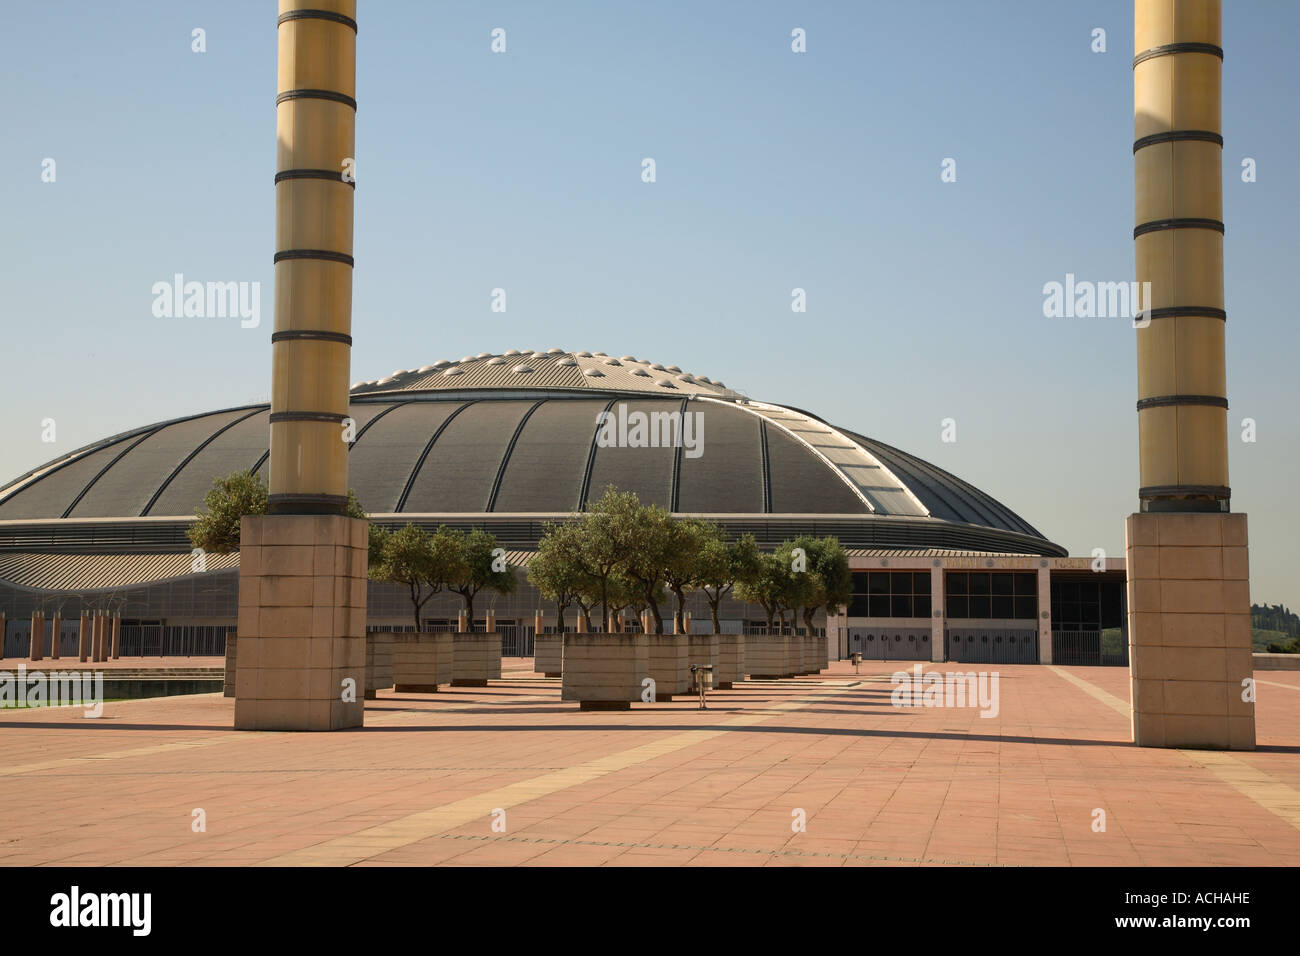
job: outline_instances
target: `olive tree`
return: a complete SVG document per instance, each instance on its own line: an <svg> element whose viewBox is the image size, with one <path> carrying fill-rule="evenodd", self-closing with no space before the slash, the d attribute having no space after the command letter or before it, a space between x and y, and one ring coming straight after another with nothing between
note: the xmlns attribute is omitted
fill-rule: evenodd
<svg viewBox="0 0 1300 956"><path fill-rule="evenodd" d="M762 556L752 535L747 533L732 542L727 542L720 528L713 523L701 523L703 527L696 555L698 586L709 605L714 634L720 634L719 606L722 600L742 581L753 578L757 574Z"/></svg>
<svg viewBox="0 0 1300 956"><path fill-rule="evenodd" d="M447 588L462 597L467 614L469 631L474 631L474 599L481 590L486 589L502 594L510 594L515 590L516 580L514 572L504 560L503 556L496 553L499 549L495 536L480 529L475 529L467 533L458 531L448 532L459 555L454 572L447 580Z"/></svg>
<svg viewBox="0 0 1300 956"><path fill-rule="evenodd" d="M368 574L372 580L397 584L407 588L412 604L415 629L421 631L420 611L428 601L452 582L461 580L464 575L464 553L453 533L443 525L432 535L412 523L398 530L372 529L370 540L370 564Z"/></svg>
<svg viewBox="0 0 1300 956"><path fill-rule="evenodd" d="M240 471L215 479L187 533L192 546L211 554L225 554L237 552L240 546L240 529L242 516L267 514L269 497L266 483L259 474L249 471ZM350 517L363 519L367 517L353 491L349 488L346 514Z"/></svg>

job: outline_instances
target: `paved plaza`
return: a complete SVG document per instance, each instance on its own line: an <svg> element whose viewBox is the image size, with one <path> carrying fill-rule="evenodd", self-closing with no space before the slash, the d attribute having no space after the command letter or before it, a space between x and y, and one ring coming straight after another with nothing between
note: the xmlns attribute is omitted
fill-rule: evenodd
<svg viewBox="0 0 1300 956"><path fill-rule="evenodd" d="M535 675L528 660L507 659L505 677L485 688L449 688L434 695L384 693L366 705L365 729L330 733L235 732L232 700L215 694L108 703L100 719L86 719L78 707L0 711L0 863L7 865L882 865L1300 865L1300 672L1258 672L1258 750L1232 753L1138 748L1129 743L1127 668L1002 666L997 716L981 717L979 707L892 707L890 674L911 664L836 662L818 677L748 682L711 694L707 711L691 700L634 705L629 713L591 713L560 701L560 681ZM960 671L961 664L925 664L925 671Z"/></svg>

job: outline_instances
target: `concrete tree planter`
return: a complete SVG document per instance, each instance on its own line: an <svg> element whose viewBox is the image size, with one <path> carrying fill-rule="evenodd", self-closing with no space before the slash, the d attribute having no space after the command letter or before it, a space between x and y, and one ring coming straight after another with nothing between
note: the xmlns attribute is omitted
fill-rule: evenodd
<svg viewBox="0 0 1300 956"><path fill-rule="evenodd" d="M452 679L452 634L448 632L431 633L391 632L393 655L392 673L395 693L425 693L436 692L439 684L449 684Z"/></svg>
<svg viewBox="0 0 1300 956"><path fill-rule="evenodd" d="M376 699L378 690L394 688L393 665L393 653L392 632L369 632L366 636L366 668L365 699Z"/></svg>
<svg viewBox="0 0 1300 956"><path fill-rule="evenodd" d="M787 677L793 677L797 675L801 667L800 650L797 637L791 634L785 634L780 637L785 647L785 668L780 676Z"/></svg>
<svg viewBox="0 0 1300 956"><path fill-rule="evenodd" d="M225 664L224 697L235 698L237 653L237 640L235 631L227 634L225 653Z"/></svg>
<svg viewBox="0 0 1300 956"><path fill-rule="evenodd" d="M564 633L563 641L562 701L579 701L581 710L629 710L631 702L641 700L641 680L649 674L648 644L644 636L613 633Z"/></svg>
<svg viewBox="0 0 1300 956"><path fill-rule="evenodd" d="M655 681L655 701L671 701L674 695L684 695L691 691L689 664L688 636L684 634L667 635L647 634L645 638L648 647L649 665L648 675Z"/></svg>
<svg viewBox="0 0 1300 956"><path fill-rule="evenodd" d="M540 634L535 634L534 643L535 671L547 677L558 677L562 676L564 641L564 634Z"/></svg>
<svg viewBox="0 0 1300 956"><path fill-rule="evenodd" d="M483 687L492 679L501 679L501 635L497 632L462 632L452 635L452 686Z"/></svg>
<svg viewBox="0 0 1300 956"><path fill-rule="evenodd" d="M709 634L688 634L687 638L688 656L688 672L689 690L695 692L694 680L689 668L696 665L710 665L713 669L714 688L718 687L719 659L719 635Z"/></svg>
<svg viewBox="0 0 1300 956"><path fill-rule="evenodd" d="M787 636L773 635L752 635L745 635L745 656L746 666L752 678L759 679L775 679L789 675L789 640Z"/></svg>
<svg viewBox="0 0 1300 956"><path fill-rule="evenodd" d="M794 637L798 647L799 664L799 675L809 675L814 673L817 669L813 660L814 648L811 638L807 635L803 635Z"/></svg>
<svg viewBox="0 0 1300 956"><path fill-rule="evenodd" d="M717 660L714 673L715 682L714 686L719 689L731 689L735 681L743 681L747 673L745 636L741 634L721 634L715 636L717 640Z"/></svg>

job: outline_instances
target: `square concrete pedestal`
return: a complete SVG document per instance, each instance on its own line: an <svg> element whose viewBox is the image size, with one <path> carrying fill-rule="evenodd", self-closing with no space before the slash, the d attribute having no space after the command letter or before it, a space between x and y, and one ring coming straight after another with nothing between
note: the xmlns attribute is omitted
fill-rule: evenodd
<svg viewBox="0 0 1300 956"><path fill-rule="evenodd" d="M537 633L534 639L535 672L543 674L547 677L562 677L563 645L564 635L560 633L551 634Z"/></svg>
<svg viewBox="0 0 1300 956"><path fill-rule="evenodd" d="M645 640L648 650L648 674L655 682L655 702L670 702L675 694L679 696L691 692L691 681L688 636L684 634L645 634Z"/></svg>
<svg viewBox="0 0 1300 956"><path fill-rule="evenodd" d="M243 517L241 526L235 728L254 730L335 730L363 725L365 676L365 619L367 572L368 521L340 516L265 515Z"/></svg>
<svg viewBox="0 0 1300 956"><path fill-rule="evenodd" d="M497 632L462 632L452 635L452 686L463 687L485 687L490 679L501 679L502 649L501 635Z"/></svg>
<svg viewBox="0 0 1300 956"><path fill-rule="evenodd" d="M640 700L642 689L641 682L649 673L649 652L645 636L637 634L605 633L565 633L563 637L563 667L561 700L578 701L582 710L629 710L631 702Z"/></svg>
<svg viewBox="0 0 1300 956"><path fill-rule="evenodd" d="M1246 515L1235 514L1144 513L1131 515L1126 522L1128 612L1133 741L1143 747L1252 750L1255 746L1254 702L1242 700L1253 677Z"/></svg>
<svg viewBox="0 0 1300 956"><path fill-rule="evenodd" d="M437 693L439 684L450 684L453 676L453 649L451 632L391 632L390 641L393 649L392 672L395 693Z"/></svg>
<svg viewBox="0 0 1300 956"><path fill-rule="evenodd" d="M745 636L741 634L717 634L718 645L717 666L714 673L714 686L718 689L731 689L736 681L744 681L747 671L745 652Z"/></svg>
<svg viewBox="0 0 1300 956"><path fill-rule="evenodd" d="M377 690L390 689L394 687L393 666L393 645L391 632L371 632L366 634L366 673L365 700L377 699Z"/></svg>

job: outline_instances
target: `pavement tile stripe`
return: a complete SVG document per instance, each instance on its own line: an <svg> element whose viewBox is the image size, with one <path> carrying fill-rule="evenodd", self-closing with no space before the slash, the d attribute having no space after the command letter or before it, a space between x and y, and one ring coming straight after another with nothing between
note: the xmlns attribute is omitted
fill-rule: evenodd
<svg viewBox="0 0 1300 956"><path fill-rule="evenodd" d="M192 740L176 741L114 751L103 752L4 767L0 765L0 778L56 769L82 768L111 760L144 757L220 744L248 743L275 737L274 732L258 731L235 732L226 728L213 728L224 731L221 735ZM410 709L366 716L366 726L383 726L419 717L425 718L442 713L471 711L494 705L490 702L444 705L435 711ZM510 699L512 704L543 701L553 699L545 696L525 696Z"/></svg>
<svg viewBox="0 0 1300 956"><path fill-rule="evenodd" d="M1131 709L1130 702L1122 699L1073 674L1066 671L1055 665L1046 665L1049 670L1071 683L1086 693L1120 713L1127 719L1131 720Z"/></svg>
<svg viewBox="0 0 1300 956"><path fill-rule="evenodd" d="M1266 680L1255 677L1255 684L1264 684L1270 686L1283 688L1295 691L1300 691L1300 686Z"/></svg>
<svg viewBox="0 0 1300 956"><path fill-rule="evenodd" d="M222 736L192 740L162 743L154 745L66 758L59 758L33 763L4 767L0 767L0 776L12 776L45 770L87 766L101 761L149 756L181 750L188 750L226 742L229 738Z"/></svg>
<svg viewBox="0 0 1300 956"><path fill-rule="evenodd" d="M1300 793L1291 787L1262 770L1231 754L1220 751L1199 751L1183 750L1182 752L1221 780L1258 804L1281 818L1295 828L1300 829Z"/></svg>
<svg viewBox="0 0 1300 956"><path fill-rule="evenodd" d="M817 858L968 866L1004 867L1010 864L980 863L957 859L891 856L857 853L843 853L811 851L794 848L763 848L732 846L716 846L618 841L599 841L535 837L490 836L471 834L440 834L437 839L561 846L586 846L634 849L669 850Z"/></svg>
<svg viewBox="0 0 1300 956"><path fill-rule="evenodd" d="M1260 806L1281 818L1295 828L1300 829L1300 792L1266 772L1227 752L1180 749L1181 753ZM1088 682L1053 665L1048 665L1050 670L1127 717L1132 717L1129 704Z"/></svg>
<svg viewBox="0 0 1300 956"><path fill-rule="evenodd" d="M727 729L701 730L682 732L562 770L535 777L413 814L342 837L262 861L259 866L345 866L439 835L492 813L496 809L517 806L689 747L722 735ZM840 694L853 684L845 683L769 709L777 714L799 709L826 697ZM741 715L726 721L725 728L736 728L762 722L772 713Z"/></svg>

